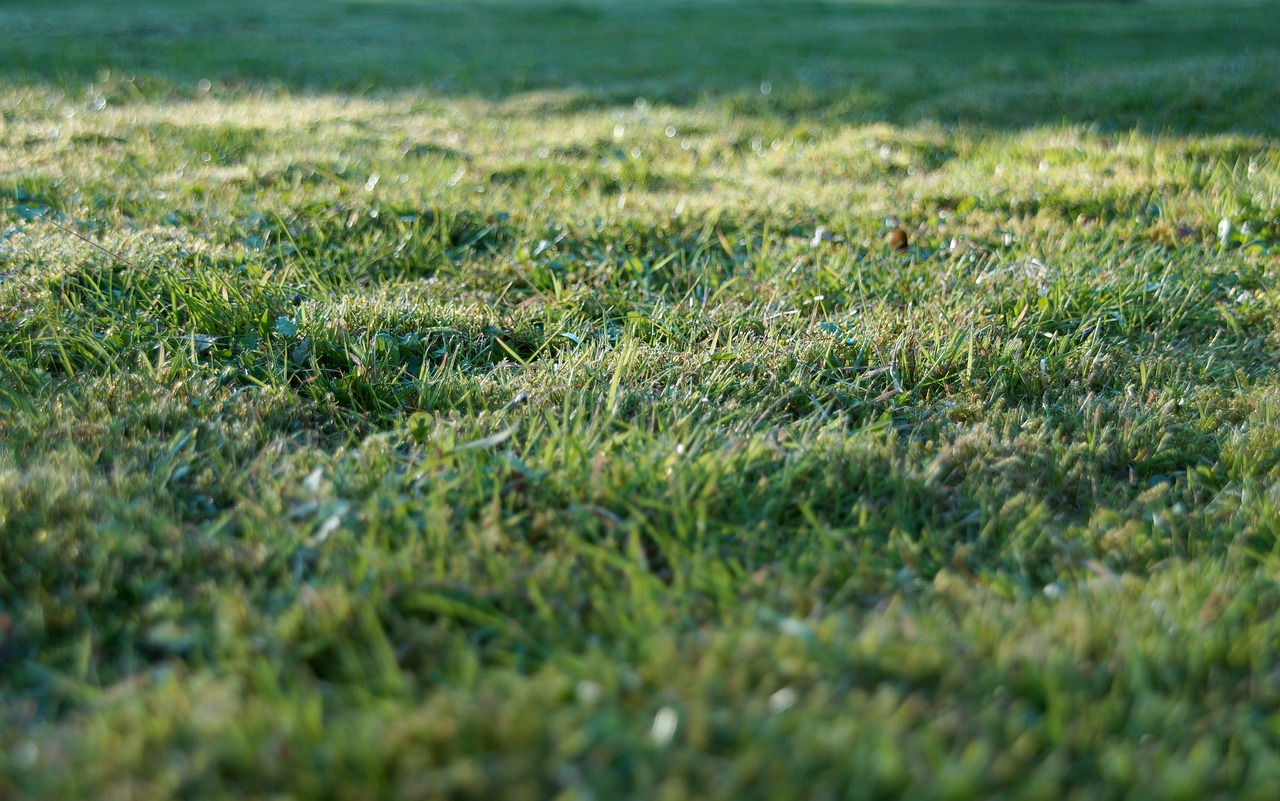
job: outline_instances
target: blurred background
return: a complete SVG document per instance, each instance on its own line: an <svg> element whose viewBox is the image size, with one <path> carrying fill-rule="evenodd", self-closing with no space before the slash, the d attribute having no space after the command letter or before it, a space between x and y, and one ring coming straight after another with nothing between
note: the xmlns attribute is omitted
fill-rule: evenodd
<svg viewBox="0 0 1280 801"><path fill-rule="evenodd" d="M537 96L538 102L572 106L632 102L636 97L667 104L729 103L748 112L817 117L824 120L959 123L976 126L1017 127L1074 122L1151 131L1277 133L1280 124L1280 10L1274 2L1159 0L1120 2L845 0L351 0L247 0L170 2L166 0L51 0L0 4L0 80L58 86L70 92L113 92L120 97L193 96L209 87L315 93L417 92L502 99Z"/></svg>

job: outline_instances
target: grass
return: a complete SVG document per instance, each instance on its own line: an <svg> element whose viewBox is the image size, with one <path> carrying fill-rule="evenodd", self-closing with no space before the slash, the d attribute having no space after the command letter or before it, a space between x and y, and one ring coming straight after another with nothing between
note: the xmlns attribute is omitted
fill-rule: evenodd
<svg viewBox="0 0 1280 801"><path fill-rule="evenodd" d="M1280 789L1280 293L1279 22L1270 3L575 2L82 3L0 8L0 796L18 798L1274 798ZM898 225L911 241L899 251L885 237Z"/></svg>

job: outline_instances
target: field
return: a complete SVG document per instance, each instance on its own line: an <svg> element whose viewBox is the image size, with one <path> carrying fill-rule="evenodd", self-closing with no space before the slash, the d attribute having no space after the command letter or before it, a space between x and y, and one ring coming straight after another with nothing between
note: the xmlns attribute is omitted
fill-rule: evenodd
<svg viewBox="0 0 1280 801"><path fill-rule="evenodd" d="M1280 797L1280 34L1273 2L950 2L287 0L199 2L53 0L0 4L0 799L80 799L1180 799Z"/></svg>

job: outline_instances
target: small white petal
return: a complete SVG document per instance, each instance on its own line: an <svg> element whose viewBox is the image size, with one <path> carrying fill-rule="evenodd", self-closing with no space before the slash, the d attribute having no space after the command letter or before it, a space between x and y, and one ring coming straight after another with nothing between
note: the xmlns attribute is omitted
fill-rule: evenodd
<svg viewBox="0 0 1280 801"><path fill-rule="evenodd" d="M651 738L656 745L665 746L671 742L676 732L678 725L678 714L670 707L663 707L656 713L651 730Z"/></svg>

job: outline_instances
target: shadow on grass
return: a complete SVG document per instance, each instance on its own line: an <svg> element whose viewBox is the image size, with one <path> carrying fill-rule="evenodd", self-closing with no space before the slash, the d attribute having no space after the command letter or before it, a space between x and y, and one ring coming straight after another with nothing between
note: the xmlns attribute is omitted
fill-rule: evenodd
<svg viewBox="0 0 1280 801"><path fill-rule="evenodd" d="M79 93L108 73L131 76L129 90L152 96L193 95L202 79L217 85L274 87L305 93L423 90L436 95L501 99L530 92L556 92L555 110L608 106L636 100L677 105L726 102L742 113L846 122L883 121L902 124L930 121L1008 130L1062 122L1176 133L1280 133L1280 17L1267 2L1027 2L987 0L959 3L846 0L624 3L607 0L479 0L392 0L162 3L83 0L0 10L0 80L57 84Z"/></svg>

